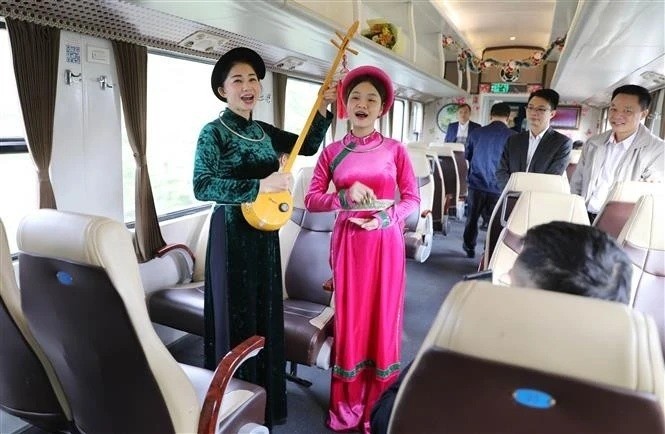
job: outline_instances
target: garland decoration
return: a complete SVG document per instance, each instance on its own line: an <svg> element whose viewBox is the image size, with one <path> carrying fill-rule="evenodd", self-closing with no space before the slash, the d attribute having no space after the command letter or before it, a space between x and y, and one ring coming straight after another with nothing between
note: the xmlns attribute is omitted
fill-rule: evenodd
<svg viewBox="0 0 665 434"><path fill-rule="evenodd" d="M457 60L458 66L458 70L462 72L468 71L478 73L489 67L497 67L501 68L500 75L503 80L507 82L515 81L519 76L519 68L528 68L537 66L548 59L555 47L561 51L565 44L566 35L555 39L546 50L533 52L531 56L527 58L518 60L513 59L506 61L500 61L492 58L482 59L475 56L471 50L460 45L452 36L444 35L442 38L442 46L445 48L455 48L458 52Z"/></svg>

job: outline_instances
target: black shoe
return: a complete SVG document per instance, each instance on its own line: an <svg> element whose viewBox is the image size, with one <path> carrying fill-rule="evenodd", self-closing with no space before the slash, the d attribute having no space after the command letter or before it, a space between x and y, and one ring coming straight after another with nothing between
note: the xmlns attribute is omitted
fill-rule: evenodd
<svg viewBox="0 0 665 434"><path fill-rule="evenodd" d="M468 258L474 258L475 256L475 251L473 248L469 248L466 244L463 244L463 249L465 252Z"/></svg>

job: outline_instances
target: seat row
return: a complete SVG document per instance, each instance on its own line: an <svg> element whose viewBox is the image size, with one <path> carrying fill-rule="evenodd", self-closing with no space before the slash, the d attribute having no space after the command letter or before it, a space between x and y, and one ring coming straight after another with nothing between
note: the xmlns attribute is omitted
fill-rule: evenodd
<svg viewBox="0 0 665 434"><path fill-rule="evenodd" d="M665 231L661 222L665 220L665 197L660 191L661 185L636 182L623 182L615 185L594 223L597 228L605 230L614 237L633 262L633 278L629 305L652 316L660 333L660 341L665 349ZM486 249L481 267L492 271L494 284L510 285L509 271L522 248L522 239L530 227L553 221L562 221L589 225L589 219L583 199L579 196L568 193L568 183L562 176L527 173L513 173L493 212L486 240Z"/></svg>

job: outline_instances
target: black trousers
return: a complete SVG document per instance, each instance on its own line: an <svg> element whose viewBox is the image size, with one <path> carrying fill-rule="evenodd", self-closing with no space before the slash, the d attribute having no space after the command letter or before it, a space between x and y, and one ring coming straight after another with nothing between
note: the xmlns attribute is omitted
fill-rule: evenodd
<svg viewBox="0 0 665 434"><path fill-rule="evenodd" d="M484 214L485 209L493 210L500 196L499 194L468 188L467 200L468 204L468 211L465 228L463 236L464 245L468 248L475 249L478 232L478 221L480 216Z"/></svg>

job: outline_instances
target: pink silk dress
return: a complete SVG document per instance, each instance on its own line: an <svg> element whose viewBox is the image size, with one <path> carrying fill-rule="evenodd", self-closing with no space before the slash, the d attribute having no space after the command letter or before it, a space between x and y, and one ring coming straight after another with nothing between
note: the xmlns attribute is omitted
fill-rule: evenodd
<svg viewBox="0 0 665 434"><path fill-rule="evenodd" d="M419 209L419 193L416 179L405 145L374 132L362 139L349 134L325 148L317 163L305 202L307 209L314 212L338 210L331 243L331 265L333 272L335 311L335 334L329 415L327 425L335 431L359 430L366 433L370 432L369 419L372 408L380 395L394 380L399 372L405 284L405 250L403 234L403 223L406 217ZM352 203L347 191L356 180L373 189L378 199L394 199L398 189L400 200L384 211L347 211ZM367 231L348 221L348 217L364 217L377 216L382 225L378 230ZM337 192L327 193L331 179Z"/></svg>

